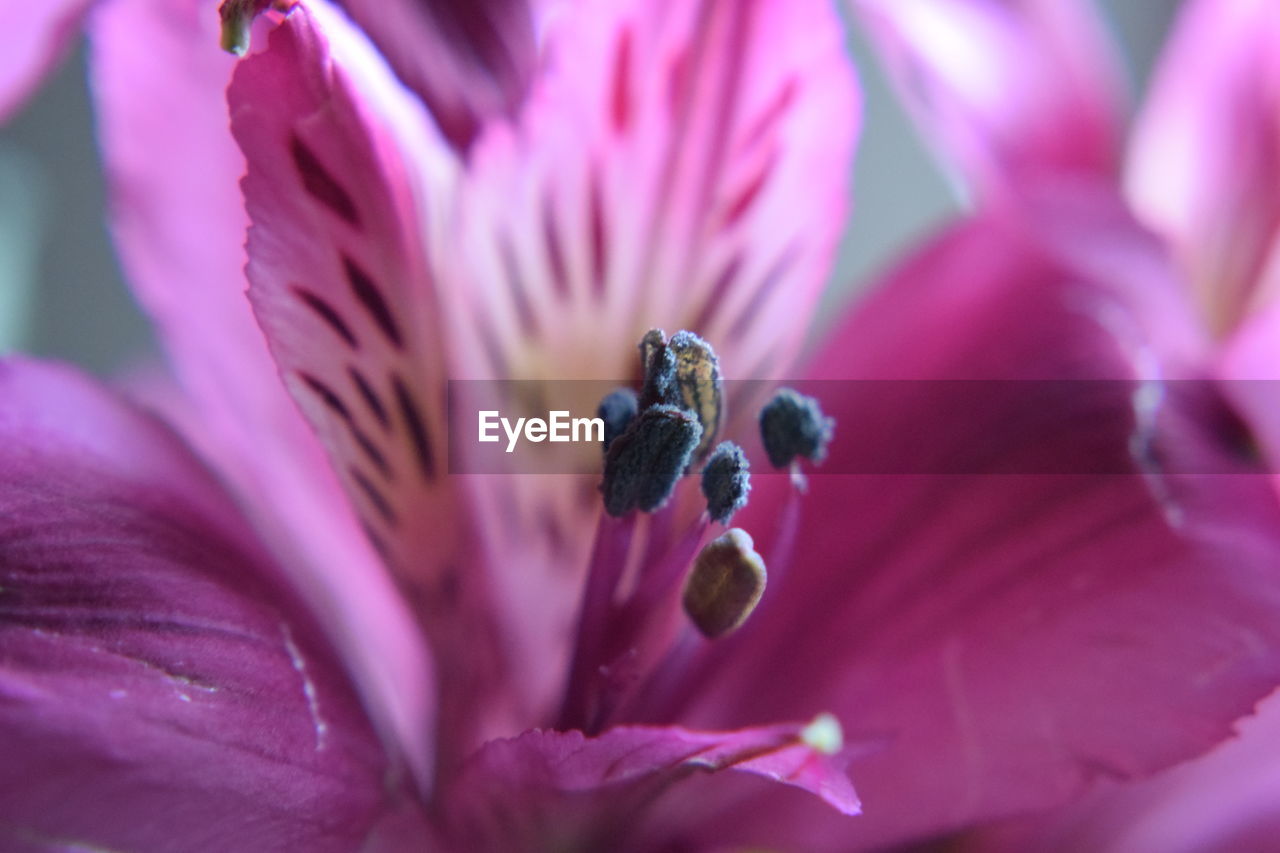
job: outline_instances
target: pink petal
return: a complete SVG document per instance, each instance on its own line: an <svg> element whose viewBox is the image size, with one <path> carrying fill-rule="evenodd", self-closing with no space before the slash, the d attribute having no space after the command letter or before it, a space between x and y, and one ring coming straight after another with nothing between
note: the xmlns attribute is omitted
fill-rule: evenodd
<svg viewBox="0 0 1280 853"><path fill-rule="evenodd" d="M403 772L389 762L329 643L216 480L167 429L68 370L21 361L0 364L0 666L0 736L6 748L0 771L0 845L8 849L226 849L246 842L265 849L348 850L405 822L420 825Z"/></svg>
<svg viewBox="0 0 1280 853"><path fill-rule="evenodd" d="M715 727L831 709L854 736L883 739L885 747L853 765L866 813L854 838L859 847L888 843L1059 803L1101 778L1139 778L1209 749L1280 680L1280 512L1266 476L1241 448L1246 438L1211 383L1198 381L1193 321L1153 243L1105 207L1075 211L1057 203L1017 222L989 217L955 228L909 261L848 320L814 361L814 377L903 380L803 385L837 418L836 440L822 472L811 477L793 558L769 566L771 579L783 573L746 626L712 653L692 687L701 713L680 718ZM814 809L798 812L792 824L762 809L739 813L737 828L747 837L773 820L775 836L804 849L849 848L823 835L840 831ZM775 517L762 481L741 521L769 560ZM933 378L1020 381L970 383L957 404L939 409ZM922 474L849 476L838 472L890 470L923 460ZM1085 378L1121 380L1092 395L1072 390ZM1050 474L1063 459L1101 466ZM1075 253L1057 239L1073 232Z"/></svg>
<svg viewBox="0 0 1280 853"><path fill-rule="evenodd" d="M78 33L82 17L91 0L44 0L35 3L24 0L0 0L0 33L4 34L3 48L0 52L0 122L20 107L27 97L61 56L73 37Z"/></svg>
<svg viewBox="0 0 1280 853"><path fill-rule="evenodd" d="M467 761L447 807L452 831L472 850L541 849L555 839L560 849L580 844L595 849L668 849L684 830L668 825L644 827L635 820L650 801L670 787L669 799L680 798L680 782L696 772L740 771L807 790L842 815L858 814L859 804L840 757L820 754L801 740L801 725L782 725L727 732L697 732L675 727L617 727L589 739L580 732L530 731L516 738L489 742Z"/></svg>
<svg viewBox="0 0 1280 853"><path fill-rule="evenodd" d="M1280 830L1280 812L1274 807L1280 795L1280 704L1275 695L1262 703L1256 716L1242 722L1235 737L1202 758L1138 784L1105 787L1078 803L1039 818L1015 822L970 836L958 850L1013 851L1033 849L1047 853L1087 850L1103 853L1123 853L1155 850L1172 853L1270 849Z"/></svg>
<svg viewBox="0 0 1280 853"><path fill-rule="evenodd" d="M422 105L396 81L367 41L328 6L312 3L299 8L270 33L266 50L240 63L228 93L234 134L248 161L242 186L252 225L247 246L250 298L286 384L323 441L366 534L405 583L434 647L443 695L441 747L457 753L515 725L500 698L519 698L502 670L503 636L491 623L484 574L457 487L448 470L446 399L448 340L430 249L447 226L458 164L450 148L438 137Z"/></svg>
<svg viewBox="0 0 1280 853"><path fill-rule="evenodd" d="M488 120L515 113L527 89L535 61L533 16L527 0L344 0L341 4L371 38L404 84L418 93L428 106L445 136L456 146L466 148Z"/></svg>
<svg viewBox="0 0 1280 853"><path fill-rule="evenodd" d="M1267 0L1203 0L1185 5L1161 60L1150 97L1137 122L1128 160L1128 191L1134 205L1147 222L1167 236L1188 273L1195 295L1215 332L1227 334L1244 316L1278 293L1280 271L1276 238L1280 215L1280 109L1280 57L1274 48L1280 36L1280 8Z"/></svg>
<svg viewBox="0 0 1280 853"><path fill-rule="evenodd" d="M860 103L837 14L824 0L682 2L581 3L549 25L546 65L515 127L495 126L477 144L465 197L467 266L477 296L466 307L477 335L475 376L563 377L621 379L631 375L639 338L651 327L694 330L716 346L728 375L760 377L783 373L803 340L843 228Z"/></svg>
<svg viewBox="0 0 1280 853"><path fill-rule="evenodd" d="M983 197L1016 192L1032 176L1071 173L1114 175L1122 126L1119 96L1120 67L1104 27L1090 3L1053 0L848 0L867 29L927 139L939 150L940 157Z"/></svg>
<svg viewBox="0 0 1280 853"><path fill-rule="evenodd" d="M201 453L216 464L252 515L256 527L320 613L383 730L403 744L422 779L428 766L431 709L429 660L409 614L359 529L315 439L283 387L244 295L243 246L247 218L237 185L245 165L229 133L224 92L235 61L218 49L219 23L215 8L201 0L118 0L99 9L92 21L92 65L99 133L111 187L113 232L135 293L156 322L178 377L192 404L182 423L201 427L192 437Z"/></svg>

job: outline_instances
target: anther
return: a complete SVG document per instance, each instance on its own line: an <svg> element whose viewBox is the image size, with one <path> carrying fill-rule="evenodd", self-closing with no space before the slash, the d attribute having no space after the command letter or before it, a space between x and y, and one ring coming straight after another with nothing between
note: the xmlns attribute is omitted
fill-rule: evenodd
<svg viewBox="0 0 1280 853"><path fill-rule="evenodd" d="M785 468L797 457L805 457L816 464L825 458L827 446L832 439L835 422L833 418L824 416L817 400L800 394L789 388L781 388L761 410L760 421L763 443L770 462L776 468Z"/></svg>
<svg viewBox="0 0 1280 853"><path fill-rule="evenodd" d="M750 535L738 528L733 528L705 546L697 557L685 584L682 601L685 612L701 633L709 639L720 637L740 627L750 615L762 597L768 577L763 560L755 551Z"/></svg>
<svg viewBox="0 0 1280 853"><path fill-rule="evenodd" d="M693 412L698 418L703 430L701 442L694 455L695 461L699 461L706 457L712 446L720 425L722 414L722 385L718 359L711 345L692 332L681 331L673 335L667 346L675 358L676 381L680 396L679 405Z"/></svg>
<svg viewBox="0 0 1280 853"><path fill-rule="evenodd" d="M835 755L842 751L844 743L842 727L838 719L832 713L824 712L816 716L801 732L800 736L802 741L813 750L825 755Z"/></svg>
<svg viewBox="0 0 1280 853"><path fill-rule="evenodd" d="M713 520L723 525L727 525L733 514L745 506L750 488L748 460L741 447L731 441L720 443L711 454L701 474L701 490L707 501L707 510Z"/></svg>
<svg viewBox="0 0 1280 853"><path fill-rule="evenodd" d="M607 452L614 439L623 434L638 412L638 400L635 392L627 388L619 388L606 395L598 405L597 416L604 422L603 450Z"/></svg>
<svg viewBox="0 0 1280 853"><path fill-rule="evenodd" d="M637 416L625 432L614 440L605 456L603 481L601 486L606 512L618 518L633 509L650 512L664 505L689 464L694 450L698 445L702 434L701 425L692 414L674 406L658 405L646 409Z"/></svg>
<svg viewBox="0 0 1280 853"><path fill-rule="evenodd" d="M668 347L664 331L652 328L642 339L639 346L644 377L638 406L643 409L656 405L672 405L679 406L681 402L676 373L676 356Z"/></svg>

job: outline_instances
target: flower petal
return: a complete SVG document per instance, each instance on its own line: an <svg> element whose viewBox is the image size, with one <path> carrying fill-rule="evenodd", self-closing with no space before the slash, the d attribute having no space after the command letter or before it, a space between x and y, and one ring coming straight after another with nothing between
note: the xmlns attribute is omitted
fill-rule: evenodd
<svg viewBox="0 0 1280 853"><path fill-rule="evenodd" d="M1266 0L1205 0L1185 5L1161 60L1150 96L1137 122L1128 159L1127 187L1133 204L1147 222L1167 236L1186 268L1195 294L1215 331L1226 334L1247 314L1280 292L1280 257L1276 233L1280 220L1280 126L1280 58L1274 48L1280 37L1280 8Z"/></svg>
<svg viewBox="0 0 1280 853"><path fill-rule="evenodd" d="M341 4L371 38L402 81L424 99L445 136L457 147L466 149L488 119L514 114L526 91L535 63L534 20L527 0L342 0Z"/></svg>
<svg viewBox="0 0 1280 853"><path fill-rule="evenodd" d="M466 268L476 291L465 328L478 330L476 375L529 378L628 378L635 369L635 345L649 328L690 329L713 343L729 376L772 376L784 372L803 340L844 222L860 103L838 16L825 0L706 1L583 3L554 23L547 38L546 65L516 126L496 126L477 144L466 190Z"/></svg>
<svg viewBox="0 0 1280 853"><path fill-rule="evenodd" d="M771 588L748 624L710 655L694 682L701 714L683 718L709 727L830 708L854 734L885 738L885 748L854 765L867 812L854 839L871 847L1060 802L1100 777L1139 778L1204 751L1228 735L1231 724L1280 681L1280 512L1264 470L1241 451L1242 428L1211 382L1198 380L1193 322L1154 243L1108 210L1083 208L1063 223L1069 207L1059 204L1011 222L989 217L956 227L910 261L843 325L814 362L817 393L838 424L824 472L811 477L792 558L770 564ZM768 486L760 479L741 521L770 560ZM800 815L788 843L815 850L829 827ZM1015 380L967 382L957 403L935 393L936 379ZM1064 255L1053 234L1064 229L1076 235L1076 255ZM1107 380L1096 394L1075 390L1086 378ZM754 827L747 810L741 832Z"/></svg>
<svg viewBox="0 0 1280 853"><path fill-rule="evenodd" d="M498 732L512 730L517 695L503 666L505 635L494 626L483 569L456 481L449 476L446 417L449 341L432 252L444 251L459 161L436 132L422 105L396 79L360 33L325 3L309 1L271 31L266 50L239 63L228 93L234 134L248 161L242 186L252 224L247 246L251 301L287 385L323 441L367 535L402 581L433 646L442 695L440 748L463 754Z"/></svg>
<svg viewBox="0 0 1280 853"><path fill-rule="evenodd" d="M50 0L34 3L21 0L5 0L0 6L0 33L5 33L4 50L0 52L0 122L5 119L20 107L26 98L60 57L71 40L78 32L82 17L91 0Z"/></svg>
<svg viewBox="0 0 1280 853"><path fill-rule="evenodd" d="M0 773L0 845L25 849L225 849L252 837L255 847L350 850L391 821L415 821L404 774L391 766L330 645L216 480L169 430L65 369L18 361L0 363L0 703L0 736L6 745Z"/></svg>
<svg viewBox="0 0 1280 853"><path fill-rule="evenodd" d="M1114 175L1122 126L1120 103L1120 66L1092 3L1054 0L849 0L882 56L927 139L936 146L943 161L957 170L959 178L983 197L1004 196L1035 175L1070 173Z"/></svg>
<svg viewBox="0 0 1280 853"><path fill-rule="evenodd" d="M1280 816L1274 806L1280 794L1280 703L1275 695L1262 703L1256 716L1241 722L1238 736L1198 760L1180 766L1142 783L1106 787L1081 801L1047 815L1014 822L975 834L953 848L959 850L1006 851L1033 850L1051 853L1086 850L1104 853L1157 850L1167 853L1207 853L1219 850L1264 850L1273 845L1280 828Z"/></svg>
<svg viewBox="0 0 1280 853"><path fill-rule="evenodd" d="M191 409L180 421L201 427L191 436L197 448L226 476L263 536L319 612L345 658L383 731L402 742L424 781L430 761L430 662L407 610L359 528L313 434L285 390L245 297L243 242L247 219L237 185L245 165L230 136L224 94L234 61L218 49L219 23L215 8L203 0L117 0L98 9L91 20L92 69L99 133L111 190L113 232L133 291L156 322Z"/></svg>
<svg viewBox="0 0 1280 853"><path fill-rule="evenodd" d="M726 732L697 732L675 727L617 727L591 739L576 731L561 732L534 730L514 738L489 742L469 759L448 804L452 830L475 850L542 849L554 838L559 848L666 849L676 839L662 834L683 831L671 826L653 826L646 830L629 819L626 837L619 833L620 817L631 817L669 787L699 771L737 770L810 791L841 815L858 814L859 804L840 756L824 755L804 742L800 725L781 725Z"/></svg>

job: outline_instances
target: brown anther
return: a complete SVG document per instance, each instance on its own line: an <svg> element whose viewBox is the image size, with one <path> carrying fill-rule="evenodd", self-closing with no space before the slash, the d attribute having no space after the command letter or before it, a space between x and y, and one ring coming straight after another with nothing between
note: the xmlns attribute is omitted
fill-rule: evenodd
<svg viewBox="0 0 1280 853"><path fill-rule="evenodd" d="M683 606L690 619L704 636L712 640L731 632L742 625L760 601L766 586L767 574L763 559L755 552L751 536L739 528L733 528L705 546L699 554L686 581L683 594Z"/></svg>

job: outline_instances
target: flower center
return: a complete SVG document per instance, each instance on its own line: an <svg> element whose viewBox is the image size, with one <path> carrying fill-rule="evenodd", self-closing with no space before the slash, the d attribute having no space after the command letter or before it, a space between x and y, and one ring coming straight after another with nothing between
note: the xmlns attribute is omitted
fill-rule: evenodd
<svg viewBox="0 0 1280 853"><path fill-rule="evenodd" d="M709 543L712 522L724 526L746 505L750 488L749 465L743 449L731 440L713 444L723 421L723 389L718 360L710 344L690 332L678 332L669 339L658 329L646 334L639 345L643 376L640 390L620 389L606 395L597 412L605 423L605 454L601 487L604 508L590 559L573 656L557 727L594 733L638 707L653 708L654 697L686 677L705 643L730 634L747 622L765 594L766 564L747 532L733 527ZM767 455L775 467L791 469L794 483L800 484L796 458L821 461L834 427L814 400L782 388L761 412L760 421ZM784 562L798 522L797 489L782 514L779 541ZM696 496L679 486L698 466L705 511L696 509Z"/></svg>

